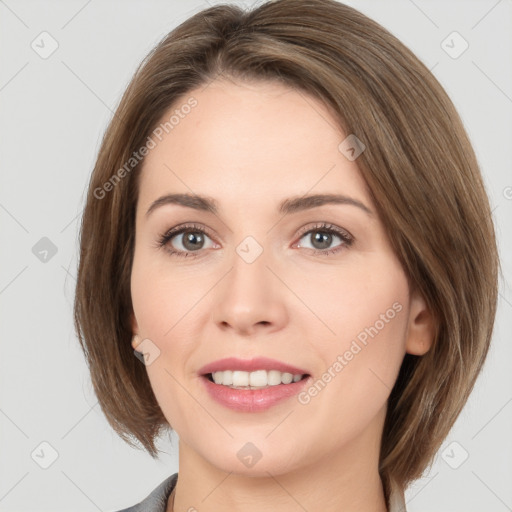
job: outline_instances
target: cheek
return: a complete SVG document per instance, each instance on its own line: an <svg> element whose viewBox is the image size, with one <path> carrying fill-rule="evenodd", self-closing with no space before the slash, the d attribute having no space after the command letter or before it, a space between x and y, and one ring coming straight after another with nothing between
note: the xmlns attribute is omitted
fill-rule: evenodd
<svg viewBox="0 0 512 512"><path fill-rule="evenodd" d="M189 376L185 374L185 367L194 348L194 336L190 328L196 324L195 317L199 308L193 307L205 292L198 287L190 288L191 280L184 279L154 264L149 256L136 253L131 276L131 285L132 303L139 334L144 339L149 339L157 347L158 355L146 368L151 387L168 420L173 419L172 425L178 432L180 428L180 419L187 417L186 404L190 405L190 398L183 385Z"/></svg>
<svg viewBox="0 0 512 512"><path fill-rule="evenodd" d="M140 335L152 339L165 339L173 333L173 327L186 312L186 305L191 292L184 292L180 284L169 270L161 267L150 254L142 250L136 250L131 275L131 289L132 303Z"/></svg>
<svg viewBox="0 0 512 512"><path fill-rule="evenodd" d="M315 344L319 342L326 347L335 347L337 351L347 349L352 340L358 338L362 344L369 339L385 338L405 349L405 338L400 335L406 329L407 311L409 299L409 287L404 271L392 253L381 251L377 253L370 253L359 255L337 266L319 267L317 271L287 276L288 282L292 282L294 291L313 314L299 316L299 309L293 311L295 315L312 336L316 330ZM300 303L295 307L304 309L304 304ZM290 300L289 307L295 303Z"/></svg>
<svg viewBox="0 0 512 512"><path fill-rule="evenodd" d="M301 399L310 415L318 417L330 416L334 425L343 424L346 429L355 433L371 420L384 405L395 382L405 353L405 344L408 322L409 288L405 273L392 256L355 267L335 280L325 281L322 286L323 294L309 292L309 299L315 299L317 308L323 305L321 318L336 335L317 337L317 351L321 351L323 367Z"/></svg>

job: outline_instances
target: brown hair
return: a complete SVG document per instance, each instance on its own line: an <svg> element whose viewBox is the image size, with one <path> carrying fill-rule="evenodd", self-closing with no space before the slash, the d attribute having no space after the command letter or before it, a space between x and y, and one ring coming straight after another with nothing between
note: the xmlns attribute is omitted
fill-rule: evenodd
<svg viewBox="0 0 512 512"><path fill-rule="evenodd" d="M411 284L421 292L436 320L437 331L433 345L424 356L406 355L389 400L381 447L379 470L388 495L391 479L403 487L423 473L456 420L470 393L487 353L495 318L499 264L490 209L476 158L461 121L449 97L428 69L398 40L378 24L352 8L332 0L276 0L248 12L231 5L218 5L195 14L166 36L140 64L106 131L90 182L81 228L80 255L75 302L75 326L90 369L93 385L106 418L119 435L133 446L137 439L152 456L157 456L154 440L167 423L153 393L145 368L132 352L130 277L134 247L135 217L141 161L121 174L120 169L141 148L164 114L182 95L222 75L243 80L272 80L320 98L329 107L345 134L354 134L367 146L357 162L395 251Z"/></svg>

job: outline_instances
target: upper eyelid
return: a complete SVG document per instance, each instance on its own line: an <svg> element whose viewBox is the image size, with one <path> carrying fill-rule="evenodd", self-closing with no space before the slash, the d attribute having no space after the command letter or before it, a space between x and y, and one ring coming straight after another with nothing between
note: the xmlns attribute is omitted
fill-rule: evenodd
<svg viewBox="0 0 512 512"><path fill-rule="evenodd" d="M343 234L352 241L354 241L354 236L347 230L339 226L336 226L329 222L325 221L318 221L302 227L295 236L301 238L311 231L318 230L330 231L343 239ZM204 226L193 223L189 224L185 223L185 224L176 226L164 232L160 238L169 237L168 241L188 230L192 231L196 230L205 234L216 241L216 237L212 233L210 229Z"/></svg>
<svg viewBox="0 0 512 512"><path fill-rule="evenodd" d="M303 236L303 235L315 230L321 231L323 230L332 232L340 236L344 234L350 239L354 239L353 235L347 230L339 226L335 226L331 223L327 222L318 222L313 226L307 225L299 230L298 236Z"/></svg>

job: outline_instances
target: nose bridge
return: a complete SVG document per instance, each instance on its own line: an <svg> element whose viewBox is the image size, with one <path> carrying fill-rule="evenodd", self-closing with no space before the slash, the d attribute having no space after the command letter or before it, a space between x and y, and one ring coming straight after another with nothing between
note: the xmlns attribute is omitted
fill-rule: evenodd
<svg viewBox="0 0 512 512"><path fill-rule="evenodd" d="M238 245L232 260L232 269L228 278L228 297L224 297L232 302L232 307L236 309L239 313L252 311L263 310L262 306L265 301L265 296L268 300L272 294L272 284L270 283L271 273L267 268L269 257L268 251L264 250L262 246L256 246L254 241L249 240L245 240Z"/></svg>
<svg viewBox="0 0 512 512"><path fill-rule="evenodd" d="M272 255L253 237L246 237L235 249L231 262L231 269L224 279L216 294L214 319L217 324L225 326L230 326L237 331L250 332L262 325L278 327L286 320L286 308L284 302L284 294L280 290L279 283L276 283L276 278L266 265L271 266Z"/></svg>

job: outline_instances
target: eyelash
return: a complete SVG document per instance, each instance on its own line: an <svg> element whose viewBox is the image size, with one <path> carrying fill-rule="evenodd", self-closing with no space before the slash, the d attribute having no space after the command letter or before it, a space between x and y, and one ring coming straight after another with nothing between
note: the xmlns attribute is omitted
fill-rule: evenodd
<svg viewBox="0 0 512 512"><path fill-rule="evenodd" d="M189 224L172 228L161 235L156 244L157 248L166 248L166 251L172 256L197 258L199 251L186 251L176 250L169 247L169 242L175 237L186 232L199 233L206 235L212 238L208 230L195 224ZM353 244L354 238L347 232L330 224L324 223L320 223L314 226L308 226L302 230L299 235L299 239L303 238L307 233L320 232L327 233L336 235L342 240L342 244L332 249L323 250L306 248L316 254L326 256L337 253L344 248L349 247Z"/></svg>

